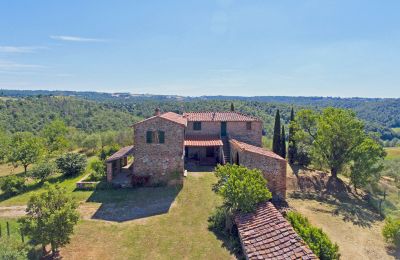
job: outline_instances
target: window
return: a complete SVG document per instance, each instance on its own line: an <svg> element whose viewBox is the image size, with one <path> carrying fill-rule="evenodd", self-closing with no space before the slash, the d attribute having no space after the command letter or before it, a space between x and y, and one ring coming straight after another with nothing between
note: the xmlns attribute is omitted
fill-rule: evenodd
<svg viewBox="0 0 400 260"><path fill-rule="evenodd" d="M252 129L252 125L251 122L246 122L246 128L247 130L251 130Z"/></svg>
<svg viewBox="0 0 400 260"><path fill-rule="evenodd" d="M152 143L153 141L153 132L151 131L147 131L146 134L146 142L148 143Z"/></svg>
<svg viewBox="0 0 400 260"><path fill-rule="evenodd" d="M194 122L193 125L193 130L198 130L196 131L201 130L201 122Z"/></svg>
<svg viewBox="0 0 400 260"><path fill-rule="evenodd" d="M158 137L159 143L165 143L165 132L163 131L158 131Z"/></svg>

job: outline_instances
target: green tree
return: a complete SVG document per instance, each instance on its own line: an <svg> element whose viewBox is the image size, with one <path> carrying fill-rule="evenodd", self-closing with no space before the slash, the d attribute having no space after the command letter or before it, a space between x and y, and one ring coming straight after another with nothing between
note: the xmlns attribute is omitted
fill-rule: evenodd
<svg viewBox="0 0 400 260"><path fill-rule="evenodd" d="M77 204L67 192L64 188L56 186L54 187L50 187L44 192L40 194L34 194L30 199L27 206L27 216L18 220L24 233L28 235L33 243L42 244L42 248L45 252L46 245L50 244L53 255L57 252L59 248L69 243L74 227L77 223L79 218L79 214L77 211Z"/></svg>
<svg viewBox="0 0 400 260"><path fill-rule="evenodd" d="M34 136L31 132L16 132L12 137L11 144L9 147L9 155L8 159L16 168L20 163L24 168L25 175L27 171L27 167L33 163L37 162L43 154L43 150L42 140L38 137Z"/></svg>
<svg viewBox="0 0 400 260"><path fill-rule="evenodd" d="M255 169L251 170L242 166L228 164L223 166L219 165L216 169L215 174L218 180L214 187L214 191L223 197L225 207L234 212L236 211L249 212L253 211L259 203L270 199L272 196L266 185L267 183L265 179L262 175L261 171Z"/></svg>
<svg viewBox="0 0 400 260"><path fill-rule="evenodd" d="M53 162L47 161L48 162L42 161L37 164L33 166L31 170L29 171L29 175L33 178L40 181L42 183L50 176L55 173L56 169L56 167Z"/></svg>
<svg viewBox="0 0 400 260"><path fill-rule="evenodd" d="M284 125L282 125L281 140L281 149L280 147L281 154L280 154L282 158L286 158L286 143L285 132Z"/></svg>
<svg viewBox="0 0 400 260"><path fill-rule="evenodd" d="M281 132L280 115L279 110L277 110L275 117L274 131L273 134L273 146L272 148L273 152L279 155L281 154Z"/></svg>
<svg viewBox="0 0 400 260"><path fill-rule="evenodd" d="M59 119L55 119L57 120L54 120L50 123L44 126L44 127L41 134L45 140L46 144L46 147L50 153L52 153L65 150L68 146L69 141L68 143L67 137L68 129L64 122Z"/></svg>
<svg viewBox="0 0 400 260"><path fill-rule="evenodd" d="M295 138L296 132L295 116L293 106L291 110L289 129L288 146L288 156L289 162L290 164L294 164L297 159L297 146Z"/></svg>
<svg viewBox="0 0 400 260"><path fill-rule="evenodd" d="M384 164L383 164L386 153L381 145L371 138L365 137L362 143L357 146L354 150L353 155L354 160L351 166L350 180L353 185L355 189L362 187L371 182L374 181L378 182L380 177L380 172L384 169Z"/></svg>
<svg viewBox="0 0 400 260"><path fill-rule="evenodd" d="M356 152L359 146L365 142L366 136L364 129L364 124L359 120L358 120L353 112L349 110L332 108L326 108L318 118L317 123L317 132L313 143L314 155L314 159L318 161L330 169L332 177L336 179L338 175L347 163L348 164L355 159Z"/></svg>
<svg viewBox="0 0 400 260"><path fill-rule="evenodd" d="M235 111L234 105L233 102L231 104L230 111L233 111L231 112Z"/></svg>
<svg viewBox="0 0 400 260"><path fill-rule="evenodd" d="M10 138L7 133L0 128L0 162L5 161L5 160L7 157L9 149L10 139Z"/></svg>
<svg viewBox="0 0 400 260"><path fill-rule="evenodd" d="M87 137L83 140L82 147L86 149L87 150L97 150L100 146L101 148L101 138L99 134L93 134L86 136Z"/></svg>
<svg viewBox="0 0 400 260"><path fill-rule="evenodd" d="M66 153L56 159L56 164L58 169L66 176L72 176L77 175L81 173L85 170L87 163L87 158L85 155L76 153Z"/></svg>

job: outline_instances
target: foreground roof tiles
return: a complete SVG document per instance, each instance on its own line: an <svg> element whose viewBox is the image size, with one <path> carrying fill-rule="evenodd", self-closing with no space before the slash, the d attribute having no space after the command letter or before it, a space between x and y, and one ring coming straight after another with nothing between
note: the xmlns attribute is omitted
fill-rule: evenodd
<svg viewBox="0 0 400 260"><path fill-rule="evenodd" d="M278 211L271 202L264 202L258 206L254 213L238 214L235 219L238 229L243 249L248 259L318 259L316 256L294 230L290 224Z"/></svg>
<svg viewBox="0 0 400 260"><path fill-rule="evenodd" d="M192 112L184 113L184 117L189 121L241 121L245 122L260 121L258 118L231 111L232 112Z"/></svg>
<svg viewBox="0 0 400 260"><path fill-rule="evenodd" d="M129 146L127 146L122 148L118 151L109 157L107 158L106 162L109 162L117 160L122 158L132 153L133 149L133 145Z"/></svg>
<svg viewBox="0 0 400 260"><path fill-rule="evenodd" d="M202 135L200 136L186 136L185 138L184 145L187 146L194 147L217 146L223 146L223 143L219 136Z"/></svg>
<svg viewBox="0 0 400 260"><path fill-rule="evenodd" d="M238 145L240 149L250 152L251 152L263 155L280 160L285 160L285 159L273 152L260 147L241 142L235 139L231 139L230 141L234 144Z"/></svg>

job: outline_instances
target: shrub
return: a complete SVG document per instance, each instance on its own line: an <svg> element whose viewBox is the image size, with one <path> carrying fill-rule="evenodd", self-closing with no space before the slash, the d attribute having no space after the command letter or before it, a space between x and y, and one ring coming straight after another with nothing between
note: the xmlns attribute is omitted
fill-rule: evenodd
<svg viewBox="0 0 400 260"><path fill-rule="evenodd" d="M107 146L103 147L100 152L99 155L100 159L104 161L105 160L110 156L116 152L120 149L120 146L117 144L113 144L115 145Z"/></svg>
<svg viewBox="0 0 400 260"><path fill-rule="evenodd" d="M21 260L28 259L28 254L29 246L21 242L17 241L14 239L7 238L4 236L0 238L0 259L9 260Z"/></svg>
<svg viewBox="0 0 400 260"><path fill-rule="evenodd" d="M250 212L254 210L258 203L269 200L272 196L266 185L267 183L260 170L253 169L251 170L242 166L228 164L223 166L219 165L216 169L215 174L219 181L213 187L214 191L222 196L224 200L224 205L229 209L236 211Z"/></svg>
<svg viewBox="0 0 400 260"><path fill-rule="evenodd" d="M77 175L81 173L85 170L87 163L87 157L84 155L76 153L67 153L63 155L56 159L56 163L57 167L61 172L63 174L66 176L70 176Z"/></svg>
<svg viewBox="0 0 400 260"><path fill-rule="evenodd" d="M382 233L386 241L395 245L396 246L400 246L400 219L397 219L395 220L391 218L387 218L385 222L385 224L382 230Z"/></svg>
<svg viewBox="0 0 400 260"><path fill-rule="evenodd" d="M3 192L9 196L15 195L20 193L24 191L26 187L25 182L25 178L13 175L5 178L3 180L0 187Z"/></svg>
<svg viewBox="0 0 400 260"><path fill-rule="evenodd" d="M32 170L29 173L29 175L33 178L38 180L42 183L50 176L55 172L56 168L53 162L41 162L33 166Z"/></svg>
<svg viewBox="0 0 400 260"><path fill-rule="evenodd" d="M330 259L339 259L340 255L339 252L339 248L336 243L332 243L326 234L322 230L311 225L308 219L299 213L291 211L292 212L288 212L286 217L300 237L305 241L310 248L321 260Z"/></svg>
<svg viewBox="0 0 400 260"><path fill-rule="evenodd" d="M91 160L89 167L91 169L91 173L88 179L88 180L93 181L99 181L105 178L106 174L106 167L103 161L97 159L92 161Z"/></svg>

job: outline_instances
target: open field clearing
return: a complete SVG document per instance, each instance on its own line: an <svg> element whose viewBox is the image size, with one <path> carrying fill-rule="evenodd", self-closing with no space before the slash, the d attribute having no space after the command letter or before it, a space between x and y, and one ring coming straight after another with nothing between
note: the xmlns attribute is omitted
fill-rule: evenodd
<svg viewBox="0 0 400 260"><path fill-rule="evenodd" d="M9 175L22 173L24 172L24 168L21 166L15 168L15 167L10 164L0 164L0 177L8 176Z"/></svg>
<svg viewBox="0 0 400 260"><path fill-rule="evenodd" d="M400 147L387 147L389 148L385 148L386 153L387 151L387 155L386 159L391 159L400 158Z"/></svg>

